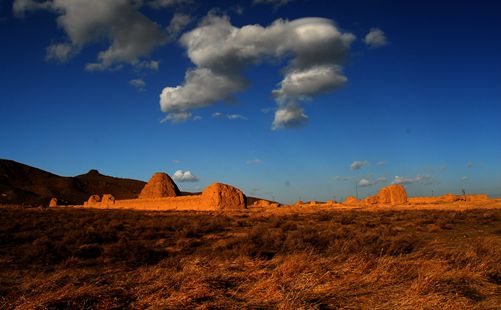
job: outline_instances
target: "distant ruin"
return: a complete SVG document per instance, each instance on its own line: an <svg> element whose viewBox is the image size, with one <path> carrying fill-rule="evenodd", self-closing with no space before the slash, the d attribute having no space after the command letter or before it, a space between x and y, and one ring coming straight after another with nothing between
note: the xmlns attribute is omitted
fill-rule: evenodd
<svg viewBox="0 0 501 310"><path fill-rule="evenodd" d="M166 173L156 173L144 187L140 194L138 199L117 200L111 195L105 194L102 198L97 195L93 195L84 203L84 207L111 209L127 209L150 210L181 210L204 211L221 211L242 210L246 209L246 198L242 191L232 186L220 183L215 183L209 186L199 195L191 195L181 196L181 193L172 179Z"/></svg>
<svg viewBox="0 0 501 310"><path fill-rule="evenodd" d="M155 173L141 191L137 199L117 199L109 194L105 194L101 197L97 195L91 195L85 203L83 207L109 209L127 209L164 211L171 210L196 211L231 211L247 209L246 198L242 191L230 185L219 183L215 183L207 187L201 194L183 195L173 180L165 173ZM466 195L459 195L447 194L435 197L408 197L404 186L399 184L393 184L382 188L376 195L358 199L350 195L343 203L337 203L331 200L325 203L313 201L307 203L300 201L296 202L295 207L334 207L339 206L352 207L375 206L389 206L450 203L463 201L468 202L485 201L490 199L486 194ZM251 205L252 209L275 209L284 206L278 203L265 200L257 200ZM58 201L54 198L50 206L56 206Z"/></svg>

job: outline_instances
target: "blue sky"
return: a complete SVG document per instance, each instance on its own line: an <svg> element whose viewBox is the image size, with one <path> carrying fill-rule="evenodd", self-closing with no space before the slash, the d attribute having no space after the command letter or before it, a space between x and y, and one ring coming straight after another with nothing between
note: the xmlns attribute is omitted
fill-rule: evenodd
<svg viewBox="0 0 501 310"><path fill-rule="evenodd" d="M501 197L501 54L499 6L495 1L337 1L218 1L160 0L139 1L111 0L94 6L91 1L76 0L34 1L0 1L0 157L15 160L62 175L76 175L95 168L104 174L147 180L156 170L173 174L180 169L186 177L177 182L183 190L200 190L214 182L225 182L243 189L245 193L281 201L341 199L354 194L356 182L361 196L370 195L389 183L404 183L410 195L457 193L464 187L467 192L483 192Z"/></svg>

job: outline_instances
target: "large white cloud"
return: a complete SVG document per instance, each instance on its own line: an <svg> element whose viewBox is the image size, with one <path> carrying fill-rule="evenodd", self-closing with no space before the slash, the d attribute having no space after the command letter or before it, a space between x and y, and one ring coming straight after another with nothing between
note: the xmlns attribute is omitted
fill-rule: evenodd
<svg viewBox="0 0 501 310"><path fill-rule="evenodd" d="M155 47L166 43L167 36L160 26L138 11L141 1L123 0L52 0L41 2L36 2L28 0L14 0L13 9L16 15L23 15L25 11L44 9L52 11L58 15L57 20L58 26L64 30L68 37L67 42L57 43L48 47L47 52L47 59L64 61L76 53L87 44L103 40L110 40L110 46L98 54L98 62L86 65L87 70L101 70L106 69L118 63L141 64L141 58L148 56Z"/></svg>
<svg viewBox="0 0 501 310"><path fill-rule="evenodd" d="M266 60L275 60L290 59L288 64L284 69L284 79L273 93L279 105L275 115L273 128L292 127L304 124L308 118L299 104L300 100L325 92L332 91L346 83L347 79L342 72L342 67L351 44L355 39L354 35L340 31L332 21L324 18L304 18L292 21L279 19L266 28L260 25L247 25L239 28L232 25L228 17L209 14L196 28L181 37L180 42L187 50L188 57L197 67L187 71L184 84L173 87L166 87L159 98L162 111L169 113L183 113L193 109L204 107L229 98L235 93L244 90L247 84L241 73L248 65L257 64Z"/></svg>

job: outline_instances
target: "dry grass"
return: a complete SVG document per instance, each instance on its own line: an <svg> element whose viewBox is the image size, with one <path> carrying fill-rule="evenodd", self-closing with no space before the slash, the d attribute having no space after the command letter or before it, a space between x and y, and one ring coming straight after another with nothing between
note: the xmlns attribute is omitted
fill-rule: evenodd
<svg viewBox="0 0 501 310"><path fill-rule="evenodd" d="M35 210L18 207L0 207L0 309L54 309L73 308L90 309L147 308L177 309L181 308L224 309L258 308L379 309L397 308L402 309L499 309L501 301L501 209L456 211L422 210L410 211L323 211L300 214L235 214L231 215L189 212L156 212L68 209Z"/></svg>

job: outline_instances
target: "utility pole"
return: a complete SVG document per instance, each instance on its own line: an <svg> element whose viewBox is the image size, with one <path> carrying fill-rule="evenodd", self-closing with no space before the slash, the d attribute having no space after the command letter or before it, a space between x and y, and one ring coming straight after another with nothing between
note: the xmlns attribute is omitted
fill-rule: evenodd
<svg viewBox="0 0 501 310"><path fill-rule="evenodd" d="M355 186L356 184L356 197L358 201L358 182L357 180Z"/></svg>

